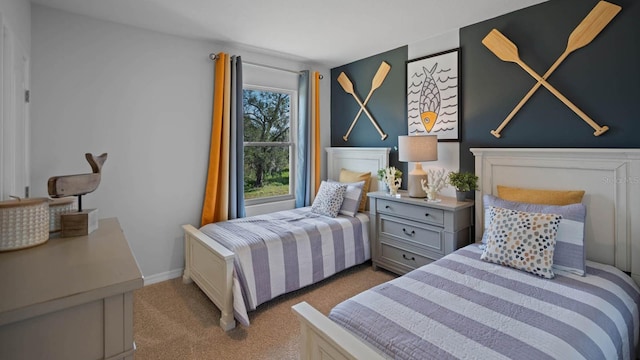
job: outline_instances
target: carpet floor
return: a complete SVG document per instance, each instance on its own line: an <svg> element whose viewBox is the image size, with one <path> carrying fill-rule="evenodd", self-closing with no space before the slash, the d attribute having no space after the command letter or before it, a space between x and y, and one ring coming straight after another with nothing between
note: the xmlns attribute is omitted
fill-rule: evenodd
<svg viewBox="0 0 640 360"><path fill-rule="evenodd" d="M326 315L338 303L358 293L396 277L385 270L373 271L370 262L344 271L319 283L279 297L258 307L255 311L249 313L251 324L248 328L241 325L225 333L219 326L220 312L215 306L195 284L183 284L179 278L147 286L134 292L134 338L137 349L135 353L136 360L191 359L299 359L299 323L290 307L304 300Z"/></svg>

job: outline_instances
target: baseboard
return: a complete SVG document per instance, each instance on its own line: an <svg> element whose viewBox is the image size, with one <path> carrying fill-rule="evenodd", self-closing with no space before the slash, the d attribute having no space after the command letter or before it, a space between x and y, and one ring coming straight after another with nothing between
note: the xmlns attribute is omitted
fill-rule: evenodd
<svg viewBox="0 0 640 360"><path fill-rule="evenodd" d="M182 276L184 270L181 267L180 269L176 269L165 272L152 275L144 277L144 286L145 286L172 279L177 278Z"/></svg>

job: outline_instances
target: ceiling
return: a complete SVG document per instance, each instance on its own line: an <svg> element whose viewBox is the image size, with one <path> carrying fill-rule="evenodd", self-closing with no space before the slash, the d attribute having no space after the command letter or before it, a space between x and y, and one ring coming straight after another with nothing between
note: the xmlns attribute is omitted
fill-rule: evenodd
<svg viewBox="0 0 640 360"><path fill-rule="evenodd" d="M316 63L330 68L423 40L475 23L542 2L547 0L404 0L400 1L364 0L226 0L30 0L34 3L74 13L185 37L209 40L218 43L281 56L299 61Z"/></svg>

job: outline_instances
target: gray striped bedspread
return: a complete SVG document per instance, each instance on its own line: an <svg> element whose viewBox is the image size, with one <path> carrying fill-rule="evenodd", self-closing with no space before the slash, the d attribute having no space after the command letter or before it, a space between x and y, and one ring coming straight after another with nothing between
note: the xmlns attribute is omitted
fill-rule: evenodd
<svg viewBox="0 0 640 360"><path fill-rule="evenodd" d="M554 279L547 280L525 272L485 262L480 260L481 251L476 244L472 244L434 262L384 284L377 286L339 304L330 313L330 318L377 348L388 357L400 359L634 359L639 330L638 317L639 289L630 277L613 267L587 261L587 275L583 277L567 273L556 274Z"/></svg>
<svg viewBox="0 0 640 360"><path fill-rule="evenodd" d="M317 282L343 270L371 259L368 231L369 219L368 214L358 213L356 217L342 216L332 218L311 213L310 207L297 209L209 224L199 229L205 234L235 253L233 281L234 316L242 324L249 325L248 311L253 310L259 305L278 296Z"/></svg>

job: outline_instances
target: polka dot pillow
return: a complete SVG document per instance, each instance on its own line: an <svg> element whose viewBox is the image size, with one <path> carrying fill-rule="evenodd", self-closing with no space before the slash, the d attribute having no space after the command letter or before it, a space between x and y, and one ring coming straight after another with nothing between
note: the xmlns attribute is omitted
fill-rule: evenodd
<svg viewBox="0 0 640 360"><path fill-rule="evenodd" d="M331 183L324 181L322 181L317 194L312 204L311 211L314 213L331 217L336 217L342 205L347 188L347 184L337 183Z"/></svg>
<svg viewBox="0 0 640 360"><path fill-rule="evenodd" d="M526 271L545 278L553 278L554 274L552 270L554 251L558 227L563 216L554 214L530 213L491 206L489 210L492 221L487 229L485 234L487 239L486 246L481 256L482 260Z"/></svg>

